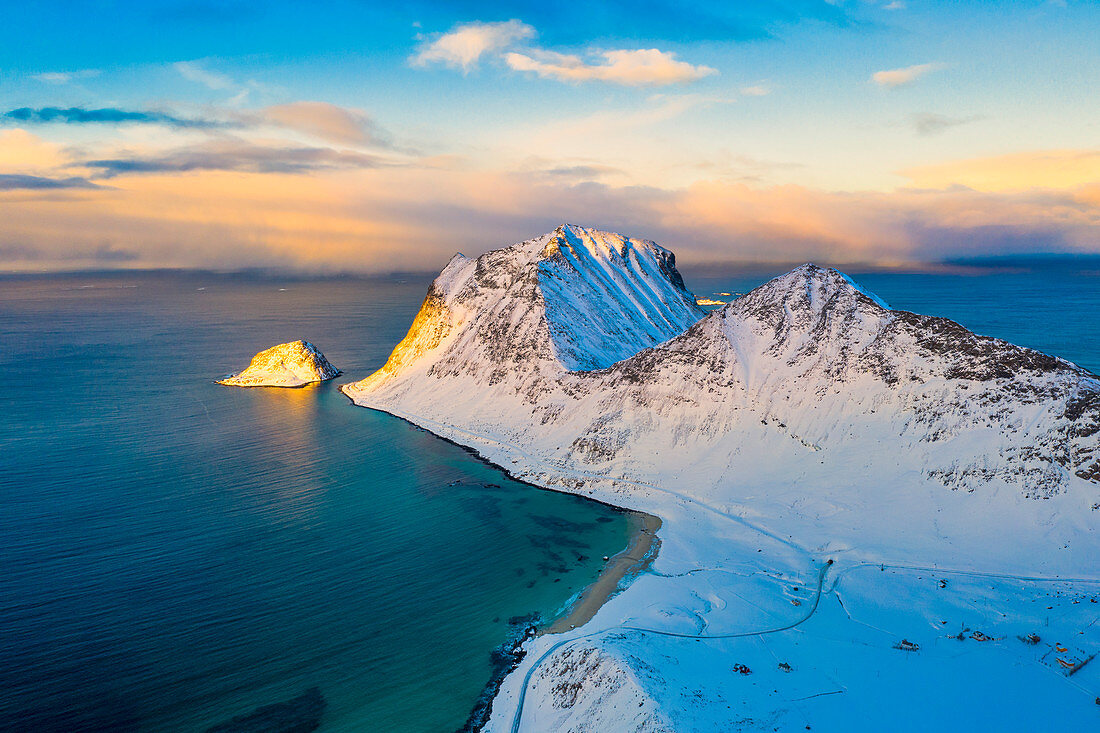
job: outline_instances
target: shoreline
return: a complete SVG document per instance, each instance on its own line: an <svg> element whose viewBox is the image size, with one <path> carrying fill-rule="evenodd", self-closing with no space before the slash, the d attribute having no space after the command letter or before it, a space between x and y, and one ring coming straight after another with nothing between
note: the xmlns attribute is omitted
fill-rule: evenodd
<svg viewBox="0 0 1100 733"><path fill-rule="evenodd" d="M587 586L569 608L548 626L539 631L539 635L564 633L576 629L591 620L604 604L616 594L625 580L631 580L646 569L656 558L661 544L657 533L663 524L661 519L654 515L634 510L621 510L628 512L632 521L636 523L628 546L610 559L595 581Z"/></svg>
<svg viewBox="0 0 1100 733"><path fill-rule="evenodd" d="M434 432L405 417L380 408L359 404L343 390L344 385L339 385L335 389L347 399L353 407L379 412L397 419L416 429L430 434L439 439L464 451L483 463L503 473L511 480L542 491L547 491L576 497L605 506L617 512L633 515L640 515L653 516L641 511L621 506L587 495L561 489L539 485L515 475L506 467L496 463L484 456L473 447L463 444ZM654 517L660 523L660 518Z"/></svg>
<svg viewBox="0 0 1100 733"><path fill-rule="evenodd" d="M586 623L617 592L622 581L628 577L633 579L655 560L661 544L657 533L664 523L660 517L638 510L623 507L582 494L538 485L516 476L505 467L488 459L474 448L438 434L406 418L383 409L359 404L340 385L337 389L353 407L376 411L398 419L416 429L427 433L466 452L481 462L505 474L510 480L539 490L565 494L603 505L617 512L626 514L631 521L637 522L627 547L611 557L594 581L584 588L577 599L547 627L538 631L539 635L550 633L563 633Z"/></svg>
<svg viewBox="0 0 1100 733"><path fill-rule="evenodd" d="M459 448L483 463L505 474L509 479L536 489L570 495L600 504L628 516L629 520L636 523L629 544L607 562L595 580L583 589L578 598L557 618L549 626L524 635L510 644L506 643L504 652L510 661L487 681L481 697L460 733L478 733L488 723L497 694L505 679L519 666L526 654L525 645L534 636L565 633L589 622L604 604L625 587L623 583L628 579L633 580L651 564L659 551L661 543L657 533L663 524L660 517L642 511L625 508L585 495L538 485L518 477L506 468L488 459L474 448L438 434L406 418L383 409L359 404L341 386L335 387L353 407L376 411L398 419L413 427ZM482 698L488 703L480 705Z"/></svg>

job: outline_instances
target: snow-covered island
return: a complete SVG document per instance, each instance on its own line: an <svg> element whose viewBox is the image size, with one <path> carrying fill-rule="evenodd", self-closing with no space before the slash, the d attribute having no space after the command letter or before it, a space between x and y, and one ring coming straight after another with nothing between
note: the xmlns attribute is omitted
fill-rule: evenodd
<svg viewBox="0 0 1100 733"><path fill-rule="evenodd" d="M650 568L579 628L527 640L524 659L503 682L485 729L493 731L912 730L1092 730L1100 719L1100 661L1089 662L1100 649L1100 378L1064 360L970 332L952 321L895 310L835 270L806 264L707 314L700 309L676 269L673 254L653 243L571 225L549 234L477 257L455 256L432 285L411 329L380 371L343 389L355 403L391 413L468 447L526 481L660 516L658 555Z"/></svg>
<svg viewBox="0 0 1100 733"><path fill-rule="evenodd" d="M216 381L220 384L241 387L299 387L312 383L331 379L341 374L312 343L300 340L273 346L255 355L246 369L238 374Z"/></svg>

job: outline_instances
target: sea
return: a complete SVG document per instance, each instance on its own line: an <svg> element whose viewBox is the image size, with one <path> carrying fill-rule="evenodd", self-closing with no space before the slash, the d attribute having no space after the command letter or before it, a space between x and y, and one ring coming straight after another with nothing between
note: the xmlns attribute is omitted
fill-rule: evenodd
<svg viewBox="0 0 1100 733"><path fill-rule="evenodd" d="M299 280L192 273L149 273L0 278L0 599L0 731L279 731L319 722L321 731L455 731L463 728L492 679L511 661L503 649L537 619L550 620L599 575L604 559L628 546L630 527L627 516L605 505L517 482L458 447L386 414L354 406L337 388L380 367L411 324L431 277ZM299 389L244 389L216 385L214 380L246 366L256 351L300 337L314 343L345 375L325 384Z"/></svg>
<svg viewBox="0 0 1100 733"><path fill-rule="evenodd" d="M507 652L527 628L557 617L629 540L630 518L609 506L519 483L466 451L392 416L351 405L337 386L378 369L408 328L432 279L427 275L327 278L193 272L0 275L0 579L0 731L457 731L474 722L511 658ZM972 330L1052 353L1100 373L1100 260L1056 259L956 263L933 272L852 272L853 278L896 308L949 317ZM241 389L215 385L214 380L244 367L255 352L298 337L313 342L345 374L329 383L298 389ZM684 272L687 285L699 296L730 300L781 271Z"/></svg>

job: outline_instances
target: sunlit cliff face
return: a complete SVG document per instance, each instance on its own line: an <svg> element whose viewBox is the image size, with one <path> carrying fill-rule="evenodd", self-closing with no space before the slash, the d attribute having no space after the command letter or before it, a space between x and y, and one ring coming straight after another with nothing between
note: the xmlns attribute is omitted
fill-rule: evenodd
<svg viewBox="0 0 1100 733"><path fill-rule="evenodd" d="M451 331L452 325L452 314L434 284L427 294L422 305L406 335L396 346L383 367L363 381L364 385L380 384L421 358L428 352L438 347Z"/></svg>

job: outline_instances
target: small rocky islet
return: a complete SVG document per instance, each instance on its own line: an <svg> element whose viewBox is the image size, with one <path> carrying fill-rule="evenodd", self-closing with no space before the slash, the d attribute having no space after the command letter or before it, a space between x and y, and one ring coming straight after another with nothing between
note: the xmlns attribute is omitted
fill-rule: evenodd
<svg viewBox="0 0 1100 733"><path fill-rule="evenodd" d="M218 384L242 387L301 387L306 385L331 379L341 374L311 342L300 340L276 345L255 355L247 368L237 374L218 380Z"/></svg>

